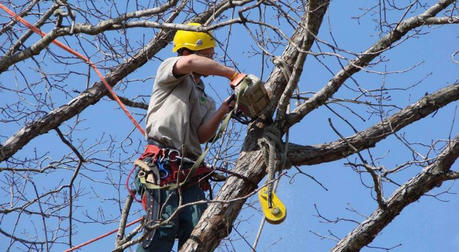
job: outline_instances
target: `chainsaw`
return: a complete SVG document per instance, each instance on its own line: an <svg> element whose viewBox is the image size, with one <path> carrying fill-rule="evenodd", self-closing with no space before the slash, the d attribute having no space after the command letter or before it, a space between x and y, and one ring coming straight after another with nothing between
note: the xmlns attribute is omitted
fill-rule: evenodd
<svg viewBox="0 0 459 252"><path fill-rule="evenodd" d="M231 82L231 86L234 90L234 94L232 96L228 101L228 103L235 99L237 104L237 110L233 113L232 117L243 124L247 124L257 118L265 109L269 104L270 100L267 92L263 82L258 78L254 75L250 74L248 75L244 74L240 74L238 78Z"/></svg>

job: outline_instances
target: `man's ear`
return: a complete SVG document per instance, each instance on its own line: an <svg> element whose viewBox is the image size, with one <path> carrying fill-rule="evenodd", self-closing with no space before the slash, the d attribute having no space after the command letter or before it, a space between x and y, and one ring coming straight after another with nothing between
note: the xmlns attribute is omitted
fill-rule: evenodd
<svg viewBox="0 0 459 252"><path fill-rule="evenodd" d="M190 50L186 49L185 48L182 52L183 57L184 56L191 55L192 53Z"/></svg>

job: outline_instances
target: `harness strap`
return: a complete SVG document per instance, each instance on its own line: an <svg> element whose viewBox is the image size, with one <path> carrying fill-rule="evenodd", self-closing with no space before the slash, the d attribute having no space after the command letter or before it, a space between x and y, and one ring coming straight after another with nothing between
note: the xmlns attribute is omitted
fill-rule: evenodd
<svg viewBox="0 0 459 252"><path fill-rule="evenodd" d="M153 156L153 160L156 161L158 157L161 153L164 154L165 150L159 147L159 146L148 144L146 147L144 152L140 157L141 160L145 159L146 157Z"/></svg>

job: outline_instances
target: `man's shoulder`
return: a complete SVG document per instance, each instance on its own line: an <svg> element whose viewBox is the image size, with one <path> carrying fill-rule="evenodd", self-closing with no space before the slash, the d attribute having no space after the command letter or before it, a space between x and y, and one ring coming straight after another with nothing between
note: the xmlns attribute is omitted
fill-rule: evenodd
<svg viewBox="0 0 459 252"><path fill-rule="evenodd" d="M180 56L172 56L174 57L170 57L163 60L160 65L162 66L164 65L175 64L175 63L179 58L180 60Z"/></svg>
<svg viewBox="0 0 459 252"><path fill-rule="evenodd" d="M182 80L181 76L178 76L174 75L173 70L174 65L180 57L181 56L177 56L175 57L170 57L165 59L159 66L157 70L155 82L157 84L165 84L168 86L171 84L182 81Z"/></svg>

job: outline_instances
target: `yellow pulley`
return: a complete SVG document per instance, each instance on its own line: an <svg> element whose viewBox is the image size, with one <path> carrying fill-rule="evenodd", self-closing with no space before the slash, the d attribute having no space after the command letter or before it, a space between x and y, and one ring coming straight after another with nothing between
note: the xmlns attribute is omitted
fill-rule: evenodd
<svg viewBox="0 0 459 252"><path fill-rule="evenodd" d="M265 217L268 222L272 224L279 224L285 220L286 216L286 209L285 205L281 202L274 192L271 192L271 205L270 207L269 196L269 191L267 186L264 186L258 193L259 200Z"/></svg>

